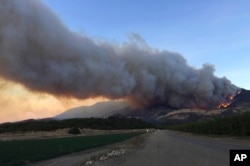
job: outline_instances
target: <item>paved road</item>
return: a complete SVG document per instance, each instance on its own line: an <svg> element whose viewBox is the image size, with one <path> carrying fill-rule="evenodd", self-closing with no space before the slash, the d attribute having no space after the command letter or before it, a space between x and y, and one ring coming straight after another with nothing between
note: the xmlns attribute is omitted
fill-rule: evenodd
<svg viewBox="0 0 250 166"><path fill-rule="evenodd" d="M250 149L250 141L244 140L231 139L223 138L215 138L195 136L174 132L163 130L157 130L148 138L141 147L124 155L104 161L100 161L95 163L94 165L103 166L229 166L229 149Z"/></svg>

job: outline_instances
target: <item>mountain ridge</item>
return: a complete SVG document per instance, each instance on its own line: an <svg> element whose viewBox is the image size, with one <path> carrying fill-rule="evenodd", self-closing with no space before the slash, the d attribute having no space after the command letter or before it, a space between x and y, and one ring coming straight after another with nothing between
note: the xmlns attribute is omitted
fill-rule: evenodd
<svg viewBox="0 0 250 166"><path fill-rule="evenodd" d="M240 93L236 95L229 106L225 108L207 110L186 108L178 109L172 107L160 105L147 108L136 108L131 106L123 101L108 101L95 104L91 106L85 106L81 107L73 108L65 112L54 117L56 119L79 118L97 117L106 118L110 116L124 117L133 118L139 118L145 121L153 123L160 123L175 124L201 120L214 118L217 116L227 116L243 112L249 111L250 105L250 91L248 90L242 89Z"/></svg>

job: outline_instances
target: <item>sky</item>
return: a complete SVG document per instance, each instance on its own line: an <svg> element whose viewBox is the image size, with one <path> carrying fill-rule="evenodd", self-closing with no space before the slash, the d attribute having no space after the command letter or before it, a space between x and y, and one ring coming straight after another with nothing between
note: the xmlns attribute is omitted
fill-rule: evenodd
<svg viewBox="0 0 250 166"><path fill-rule="evenodd" d="M250 64L249 66L250 58L250 11L249 9L250 1L246 0L210 0L206 1L192 0L159 0L155 1L151 0L123 0L125 1L109 0L42 0L49 8L55 12L67 27L76 32L89 36L98 40L104 40L116 43L122 43L127 41L131 34L137 34L141 36L149 46L161 50L166 50L180 53L188 62L192 66L199 69L203 64L208 63L214 65L216 70L215 75L228 78L235 85L246 89L250 89ZM6 87L1 89L0 94L2 108L0 110L0 122L13 121L31 118L40 118L53 116L70 108L85 105L90 105L96 102L106 100L102 98L84 100L56 98L50 94L33 93L28 91L19 84L0 79L0 87Z"/></svg>
<svg viewBox="0 0 250 166"><path fill-rule="evenodd" d="M43 0L63 21L70 29L93 37L115 42L121 43L127 40L130 34L135 33L139 34L150 46L163 50L167 50L180 53L185 57L190 65L199 68L205 63L213 64L216 69L216 75L220 77L224 76L231 80L233 84L250 90L250 78L248 78L250 71L249 60L250 62L250 21L250 11L249 9L250 1L246 0L210 0L206 1L192 0L160 0L156 1L150 0L144 0L143 3L139 0L128 0L124 1L108 0L103 1L97 0Z"/></svg>

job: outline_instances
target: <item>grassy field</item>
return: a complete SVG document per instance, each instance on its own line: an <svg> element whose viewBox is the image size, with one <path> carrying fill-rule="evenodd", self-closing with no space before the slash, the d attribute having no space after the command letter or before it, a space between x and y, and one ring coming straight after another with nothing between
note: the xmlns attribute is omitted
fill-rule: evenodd
<svg viewBox="0 0 250 166"><path fill-rule="evenodd" d="M7 141L0 141L0 165L23 165L41 160L56 157L61 155L73 153L92 148L101 146L118 142L131 138L142 133L125 133L121 134L109 134L105 135L85 136L81 136L61 138L42 139L36 140L29 140Z"/></svg>

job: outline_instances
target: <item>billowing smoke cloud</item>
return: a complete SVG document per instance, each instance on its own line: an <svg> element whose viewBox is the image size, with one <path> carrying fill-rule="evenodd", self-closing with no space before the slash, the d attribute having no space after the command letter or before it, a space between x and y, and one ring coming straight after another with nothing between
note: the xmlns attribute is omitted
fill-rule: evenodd
<svg viewBox="0 0 250 166"><path fill-rule="evenodd" d="M0 5L0 76L5 79L20 83L30 90L44 92L52 94L56 96L63 96L79 98L85 98L103 96L112 99L125 99L141 105L165 104L174 107L191 107L208 108L213 107L226 100L227 96L234 94L237 88L233 85L225 78L219 78L214 75L214 68L210 65L205 65L200 69L195 69L189 66L184 58L179 54L166 51L160 51L147 46L138 35L134 35L133 39L128 42L121 45L117 45L107 42L98 42L86 36L83 36L69 30L53 12L40 1L36 0L1 0Z"/></svg>

